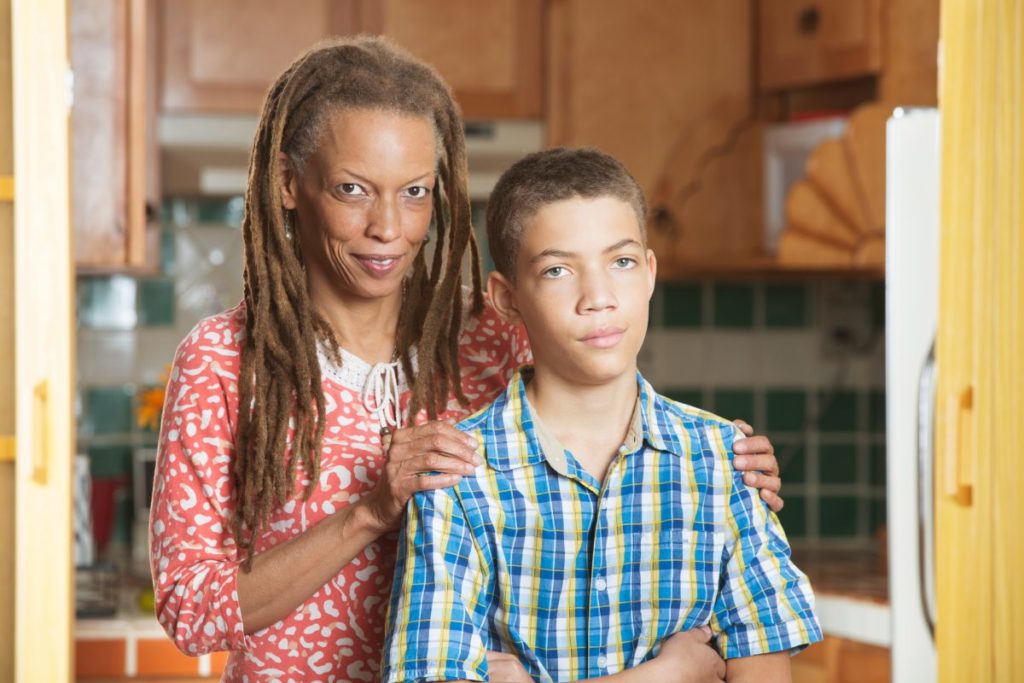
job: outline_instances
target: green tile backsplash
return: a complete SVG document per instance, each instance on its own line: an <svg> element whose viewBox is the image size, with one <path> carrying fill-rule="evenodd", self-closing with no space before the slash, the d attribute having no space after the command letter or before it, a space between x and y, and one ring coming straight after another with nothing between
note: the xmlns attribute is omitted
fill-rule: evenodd
<svg viewBox="0 0 1024 683"><path fill-rule="evenodd" d="M754 394L752 390L731 389L727 390L716 390L713 395L713 404L712 408L716 414L729 420L741 419L749 423L754 422Z"/></svg>
<svg viewBox="0 0 1024 683"><path fill-rule="evenodd" d="M786 495L784 508L780 512L778 516L790 541L806 536L808 532L807 518L808 512L807 500L804 496L794 495Z"/></svg>
<svg viewBox="0 0 1024 683"><path fill-rule="evenodd" d="M119 386L115 387L88 387L83 390L83 417L80 429L84 435L103 434L124 434L132 432L133 420L133 392L129 386Z"/></svg>
<svg viewBox="0 0 1024 683"><path fill-rule="evenodd" d="M715 327L732 328L751 328L754 323L754 289L752 285L746 284L715 284L714 289L714 323Z"/></svg>
<svg viewBox="0 0 1024 683"><path fill-rule="evenodd" d="M695 407L703 407L703 392L698 388L678 388L663 390L662 393L670 399Z"/></svg>
<svg viewBox="0 0 1024 683"><path fill-rule="evenodd" d="M804 443L800 441L789 442L782 439L773 438L776 454L785 486L804 484L807 480L807 466L806 447Z"/></svg>
<svg viewBox="0 0 1024 683"><path fill-rule="evenodd" d="M857 446L852 443L830 443L826 442L821 445L819 452L819 478L821 483L832 484L855 484L857 480Z"/></svg>
<svg viewBox="0 0 1024 683"><path fill-rule="evenodd" d="M827 302L828 288L845 287L846 283L805 280L793 282L732 282L708 280L660 283L654 301L652 332L665 335L654 348L654 385L672 398L713 412L727 419L743 418L754 425L756 432L771 437L781 469L785 507L779 516L791 542L833 541L843 544L867 542L885 518L885 421L884 358L876 346L863 356L872 368L866 386L860 376L857 385L831 388L843 359L824 355L821 307ZM863 301L876 325L884 323L884 286L879 283ZM690 354L684 361L666 360L664 354L676 344ZM878 334L877 344L884 347L884 335ZM731 364L729 371L714 364ZM816 369L804 371L804 364Z"/></svg>
<svg viewBox="0 0 1024 683"><path fill-rule="evenodd" d="M139 326L168 326L174 324L175 304L175 285L173 280L168 278L152 278L139 280L137 308Z"/></svg>
<svg viewBox="0 0 1024 683"><path fill-rule="evenodd" d="M820 419L820 427L823 432L854 432L858 429L857 400L857 395L854 391L842 390L834 393L822 392L819 396L821 414Z"/></svg>
<svg viewBox="0 0 1024 683"><path fill-rule="evenodd" d="M764 291L764 323L767 328L786 328L801 327L806 325L808 318L806 288L801 285L766 285Z"/></svg>
<svg viewBox="0 0 1024 683"><path fill-rule="evenodd" d="M772 433L779 432L797 432L803 430L806 419L807 404L805 391L800 389L768 389L765 393L765 406L766 420L765 429Z"/></svg>
<svg viewBox="0 0 1024 683"><path fill-rule="evenodd" d="M662 300L663 304L663 322L666 327L699 327L703 321L703 296L702 287L697 283L668 283L663 286Z"/></svg>
<svg viewBox="0 0 1024 683"><path fill-rule="evenodd" d="M848 496L837 496L819 498L819 530L822 537L831 538L852 537L857 535L858 529L858 507L860 503L858 497Z"/></svg>

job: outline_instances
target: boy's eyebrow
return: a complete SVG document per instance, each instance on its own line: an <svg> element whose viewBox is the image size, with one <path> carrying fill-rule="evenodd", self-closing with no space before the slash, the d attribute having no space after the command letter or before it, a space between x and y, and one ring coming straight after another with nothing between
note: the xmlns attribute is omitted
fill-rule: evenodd
<svg viewBox="0 0 1024 683"><path fill-rule="evenodd" d="M544 258L570 258L578 255L577 253L558 249L545 249L529 260L531 264ZM604 249L602 253L608 253L616 251L628 246L636 246L642 248L643 246L640 242L632 238L626 238Z"/></svg>
<svg viewBox="0 0 1024 683"><path fill-rule="evenodd" d="M627 246L636 246L642 248L643 244L632 238L625 238L605 249L603 253L607 253L619 250Z"/></svg>

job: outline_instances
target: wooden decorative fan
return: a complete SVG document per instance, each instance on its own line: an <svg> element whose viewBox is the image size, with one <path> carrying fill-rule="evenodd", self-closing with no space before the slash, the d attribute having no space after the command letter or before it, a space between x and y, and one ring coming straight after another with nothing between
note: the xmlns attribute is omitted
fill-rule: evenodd
<svg viewBox="0 0 1024 683"><path fill-rule="evenodd" d="M891 109L877 102L857 108L850 117L846 132L841 138L825 141L814 150L807 161L805 177L791 187L786 200L787 227L780 237L777 259L781 265L800 267L828 267L883 268L885 252L885 125Z"/></svg>

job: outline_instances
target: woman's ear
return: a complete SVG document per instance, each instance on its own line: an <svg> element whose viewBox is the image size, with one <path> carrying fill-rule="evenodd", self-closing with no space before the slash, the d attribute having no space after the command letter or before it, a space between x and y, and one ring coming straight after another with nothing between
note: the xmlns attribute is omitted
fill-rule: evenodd
<svg viewBox="0 0 1024 683"><path fill-rule="evenodd" d="M280 152L278 157L280 173L279 184L281 195L281 199L283 207L288 210L294 210L297 205L298 179L291 159L285 152Z"/></svg>
<svg viewBox="0 0 1024 683"><path fill-rule="evenodd" d="M497 271L493 271L488 275L487 284L487 295L493 307L500 317L507 322L518 325L522 320L517 307L514 287L506 277Z"/></svg>

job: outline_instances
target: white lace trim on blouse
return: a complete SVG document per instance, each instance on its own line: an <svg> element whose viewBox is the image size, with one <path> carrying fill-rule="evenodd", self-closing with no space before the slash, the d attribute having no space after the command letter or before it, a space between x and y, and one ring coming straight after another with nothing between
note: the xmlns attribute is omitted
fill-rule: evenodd
<svg viewBox="0 0 1024 683"><path fill-rule="evenodd" d="M322 342L317 347L319 364L323 375L352 390L359 393L363 406L370 415L376 419L380 428L397 429L402 421L400 410L400 395L411 388L400 362L380 362L372 365L361 358L341 348L339 350L342 362L340 366L332 360ZM417 353L413 348L411 359L414 371L417 365Z"/></svg>

